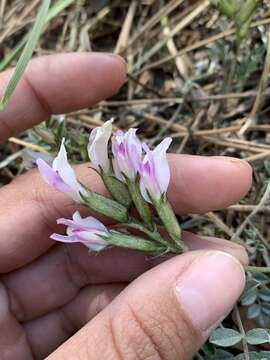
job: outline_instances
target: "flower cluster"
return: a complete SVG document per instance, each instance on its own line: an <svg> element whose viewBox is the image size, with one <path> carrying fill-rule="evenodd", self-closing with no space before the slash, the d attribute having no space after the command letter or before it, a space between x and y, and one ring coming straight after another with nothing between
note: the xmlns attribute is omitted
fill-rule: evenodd
<svg viewBox="0 0 270 360"><path fill-rule="evenodd" d="M107 198L88 189L77 180L74 170L68 162L67 155L63 138L59 153L51 166L41 159L37 159L37 165L42 177L49 185L71 197L75 201L119 222L128 229L135 229L144 235L145 237L135 236L130 232L121 232L108 229L98 220L92 217L82 218L78 211L74 214L72 220L60 219L56 222L66 226L66 235L53 234L51 238L57 241L74 243L81 242L93 251L99 251L108 246L118 246L131 248L154 253L172 252L181 253L185 248L180 238L181 232L178 222L167 198L166 194L170 180L170 172L166 154L171 142L171 138L166 138L153 150L139 140L135 129L131 128L126 132L119 130L113 133L113 124L111 120L100 127L94 129L90 134L88 148L88 154L92 165L100 175L106 187L112 195L111 199ZM164 239L158 231L155 223L156 213L159 217L167 231L168 238ZM138 217L134 216L133 206L137 211Z"/></svg>

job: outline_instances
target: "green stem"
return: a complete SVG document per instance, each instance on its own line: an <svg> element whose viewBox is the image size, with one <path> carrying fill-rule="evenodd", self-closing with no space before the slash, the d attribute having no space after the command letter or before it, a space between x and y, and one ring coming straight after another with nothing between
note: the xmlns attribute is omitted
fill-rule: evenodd
<svg viewBox="0 0 270 360"><path fill-rule="evenodd" d="M179 253L179 247L177 247L177 248L164 239L162 237L156 228L152 231L151 231L147 228L141 224L136 221L136 219L132 219L132 222L131 222L124 224L124 225L128 227L142 232L147 235L150 239L155 241L162 245L166 246L171 253Z"/></svg>
<svg viewBox="0 0 270 360"><path fill-rule="evenodd" d="M246 271L256 273L270 273L270 267L262 267L250 266L246 266L245 269Z"/></svg>

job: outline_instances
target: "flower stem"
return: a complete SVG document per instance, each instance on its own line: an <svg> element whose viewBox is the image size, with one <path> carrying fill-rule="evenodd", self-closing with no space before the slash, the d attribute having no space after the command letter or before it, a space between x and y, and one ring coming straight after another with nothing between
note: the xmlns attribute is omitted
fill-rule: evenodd
<svg viewBox="0 0 270 360"><path fill-rule="evenodd" d="M132 219L132 221L128 223L124 224L125 226L142 232L148 236L150 238L149 239L153 240L162 245L166 247L167 247L169 252L177 254L178 253L182 253L179 251L179 247L176 248L175 246L164 239L162 237L158 231L157 230L155 226L155 230L151 231L143 225L136 221L136 219Z"/></svg>

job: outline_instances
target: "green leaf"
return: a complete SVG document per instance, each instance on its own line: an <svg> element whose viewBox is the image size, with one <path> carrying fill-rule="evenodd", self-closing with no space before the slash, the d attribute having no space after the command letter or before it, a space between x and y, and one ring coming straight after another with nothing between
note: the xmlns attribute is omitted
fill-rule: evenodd
<svg viewBox="0 0 270 360"><path fill-rule="evenodd" d="M56 2L51 6L51 7L48 13L46 20L46 22L49 22L51 20L67 7L71 5L71 4L75 2L75 0L60 0Z"/></svg>
<svg viewBox="0 0 270 360"><path fill-rule="evenodd" d="M261 289L259 293L259 296L261 300L265 301L270 302L270 289L266 288L262 289Z"/></svg>
<svg viewBox="0 0 270 360"><path fill-rule="evenodd" d="M18 44L18 45L14 47L11 51L0 63L0 71L3 71L17 56L21 51L26 43L29 37L30 33L28 33ZM46 22L48 22L51 20L67 7L71 5L71 4L75 2L75 0L59 0L52 5L47 15Z"/></svg>
<svg viewBox="0 0 270 360"><path fill-rule="evenodd" d="M244 306L248 306L253 305L257 298L257 289L253 289L249 291L248 291L242 295L241 299L240 300L242 305Z"/></svg>
<svg viewBox="0 0 270 360"><path fill-rule="evenodd" d="M210 0L210 1L221 13L229 18L233 17L237 9L238 8L235 8L234 4L231 4L231 2L227 0Z"/></svg>
<svg viewBox="0 0 270 360"><path fill-rule="evenodd" d="M239 332L232 329L220 328L216 330L215 330L209 340L211 343L219 346L226 347L232 346L240 342L242 338L242 336Z"/></svg>
<svg viewBox="0 0 270 360"><path fill-rule="evenodd" d="M209 360L230 360L234 359L234 356L228 352L221 349L217 349L214 355L209 358Z"/></svg>
<svg viewBox="0 0 270 360"><path fill-rule="evenodd" d="M261 308L262 312L267 315L270 316L270 303L262 303Z"/></svg>
<svg viewBox="0 0 270 360"><path fill-rule="evenodd" d="M249 360L270 360L270 352L268 351L263 351L259 352L249 352ZM246 360L246 355L245 353L237 355L234 359L237 360Z"/></svg>
<svg viewBox="0 0 270 360"><path fill-rule="evenodd" d="M251 345L257 345L266 343L270 343L270 338L269 331L265 329L261 328L257 328L251 330L246 333L246 338L247 342Z"/></svg>
<svg viewBox="0 0 270 360"><path fill-rule="evenodd" d="M260 315L261 311L261 306L257 304L255 304L251 305L248 309L247 318L250 319L254 319L258 317Z"/></svg>
<svg viewBox="0 0 270 360"><path fill-rule="evenodd" d="M10 97L13 93L27 66L27 65L31 58L35 48L37 44L45 22L48 12L50 5L51 0L44 0L37 16L37 18L28 40L14 71L14 72L6 88L2 99L0 105L0 111L4 110L4 109L8 103Z"/></svg>

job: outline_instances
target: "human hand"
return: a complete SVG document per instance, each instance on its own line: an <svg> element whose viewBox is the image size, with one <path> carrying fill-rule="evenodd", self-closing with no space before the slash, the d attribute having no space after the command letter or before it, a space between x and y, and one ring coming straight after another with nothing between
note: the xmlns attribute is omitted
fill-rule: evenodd
<svg viewBox="0 0 270 360"><path fill-rule="evenodd" d="M81 244L68 245L55 243L48 238L57 229L56 218L69 217L78 207L66 196L53 190L43 182L35 169L0 190L0 269L1 273L0 294L0 342L1 360L17 360L44 359L47 355L49 360L68 359L96 360L101 359L160 359L171 360L188 359L202 344L214 328L230 310L242 291L244 284L244 273L238 260L243 264L247 262L246 252L240 246L220 239L203 237L184 232L183 238L192 251L168 260L160 265L161 259L152 259L140 253L115 249L102 252L98 257ZM0 141L45 119L51 114L73 111L92 105L100 100L113 94L124 83L126 67L118 57L102 54L65 54L36 59L32 61L5 111L0 114ZM168 195L177 213L203 213L229 206L245 195L251 185L251 169L245 162L236 159L220 157L202 157L170 154L169 159L172 177ZM77 166L77 172L80 179L93 190L102 193L104 189L98 175L86 165ZM0 84L5 84L11 72L1 74ZM81 209L82 214L87 214L87 210Z"/></svg>

